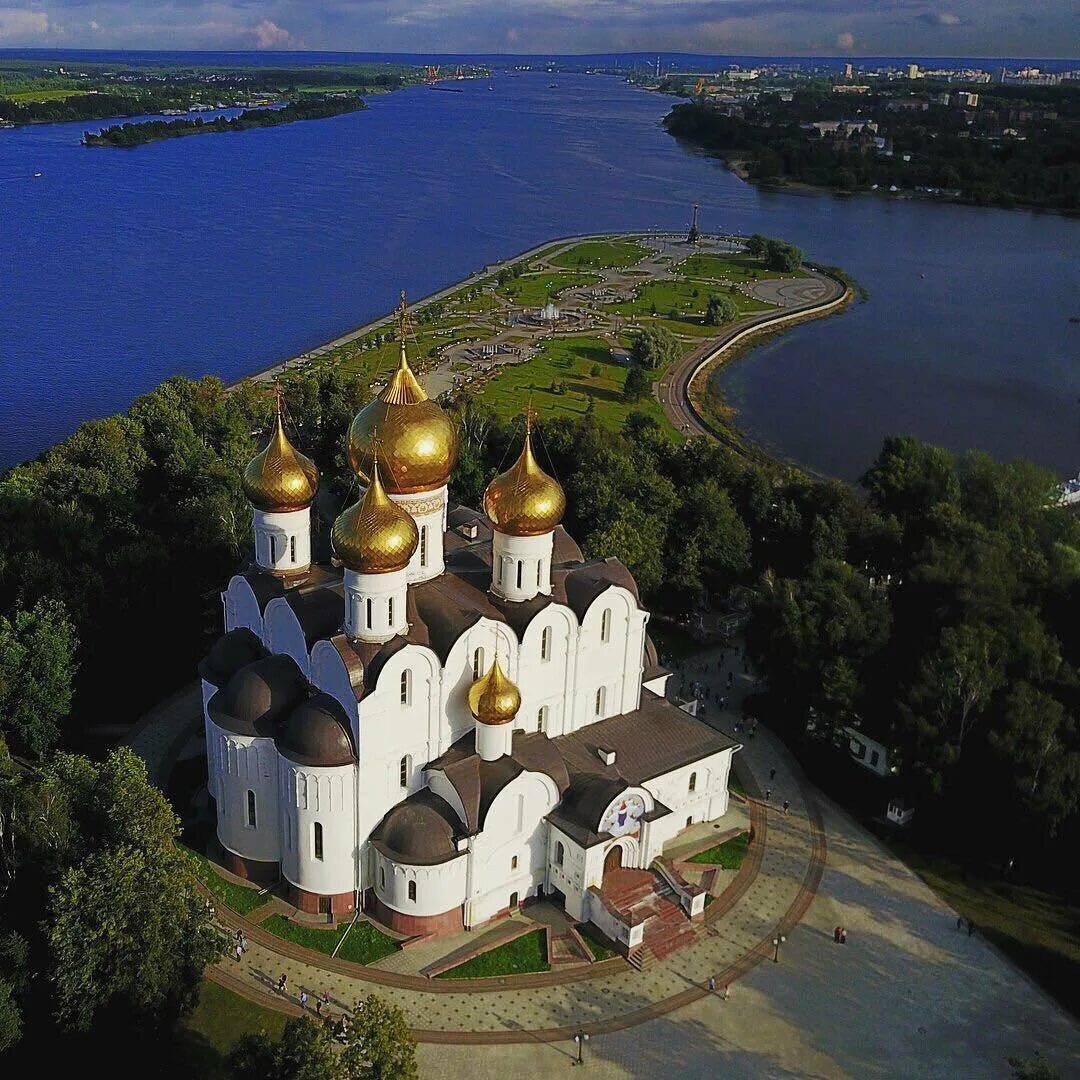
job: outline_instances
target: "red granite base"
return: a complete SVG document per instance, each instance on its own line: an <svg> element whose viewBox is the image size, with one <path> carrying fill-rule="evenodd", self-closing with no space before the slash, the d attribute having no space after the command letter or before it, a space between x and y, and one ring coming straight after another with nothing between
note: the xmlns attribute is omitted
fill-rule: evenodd
<svg viewBox="0 0 1080 1080"><path fill-rule="evenodd" d="M265 885L273 884L278 879L280 874L279 863L247 859L224 848L222 864L226 870L238 877Z"/></svg>
<svg viewBox="0 0 1080 1080"><path fill-rule="evenodd" d="M330 903L330 914L336 918L345 915L351 915L355 909L355 894L351 891L327 896L323 894L315 894L299 888L292 883L285 881L289 901L296 907L305 913L314 915L327 914L324 906L320 908L320 901L324 902L328 899Z"/></svg>
<svg viewBox="0 0 1080 1080"><path fill-rule="evenodd" d="M464 929L463 912L460 906L444 913L432 916L424 916L412 915L396 911L383 903L374 894L369 894L365 908L379 921L395 932L411 937L421 935L444 935L459 932Z"/></svg>

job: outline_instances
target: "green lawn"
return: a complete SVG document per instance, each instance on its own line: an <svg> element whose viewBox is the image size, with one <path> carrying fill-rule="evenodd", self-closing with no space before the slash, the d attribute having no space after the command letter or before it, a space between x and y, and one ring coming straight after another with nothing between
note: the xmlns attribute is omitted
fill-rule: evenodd
<svg viewBox="0 0 1080 1080"><path fill-rule="evenodd" d="M275 1038L279 1036L288 1016L263 1008L208 980L203 980L198 1003L192 1014L181 1019L177 1027L175 1044L171 1049L173 1074L198 1077L202 1080L225 1080L229 1075L224 1061L236 1041L245 1035L265 1032Z"/></svg>
<svg viewBox="0 0 1080 1080"><path fill-rule="evenodd" d="M196 874L217 900L244 917L266 902L269 897L256 888L240 885L226 879L218 874L210 860L200 853L187 848L187 852L194 862Z"/></svg>
<svg viewBox="0 0 1080 1080"><path fill-rule="evenodd" d="M617 951L612 946L610 940L604 935L591 922L577 926L578 933L584 940L595 961L605 960L617 955Z"/></svg>
<svg viewBox="0 0 1080 1080"><path fill-rule="evenodd" d="M600 280L596 275L585 273L561 272L546 272L533 275L526 275L515 279L500 287L498 292L517 305L528 307L541 307L555 294L571 287L591 284Z"/></svg>
<svg viewBox="0 0 1080 1080"><path fill-rule="evenodd" d="M944 900L961 915L975 924L979 933L999 948L1075 1015L1080 1017L1080 985L1076 977L1080 964L1080 905L1032 886L1011 883L999 877L986 877L945 858L921 853L902 842L890 838L890 847Z"/></svg>
<svg viewBox="0 0 1080 1080"><path fill-rule="evenodd" d="M442 979L456 979L490 977L535 972L541 972L550 970L546 955L545 930L536 930L481 954L435 977Z"/></svg>
<svg viewBox="0 0 1080 1080"><path fill-rule="evenodd" d="M739 310L739 314L772 309L770 305L739 293L730 293L713 283L696 280L659 280L639 286L633 300L606 305L606 310L628 317L648 318L655 313L673 333L709 336L718 333L718 327L704 325L704 317L710 294L715 292L728 296Z"/></svg>
<svg viewBox="0 0 1080 1080"><path fill-rule="evenodd" d="M631 266L649 254L649 249L638 243L631 241L586 241L567 250L549 260L551 265L569 268L618 268Z"/></svg>
<svg viewBox="0 0 1080 1080"><path fill-rule="evenodd" d="M371 349L360 349L357 343L350 343L332 351L322 358L325 363L340 364L342 371L352 376L370 381L377 378L384 379L395 369L398 360L399 346L394 340ZM458 320L448 319L444 321L419 328L415 340L408 346L408 354L415 368L434 349L484 333L472 327L466 327Z"/></svg>
<svg viewBox="0 0 1080 1080"><path fill-rule="evenodd" d="M330 930L299 924L281 915L272 915L262 922L263 928L279 937L307 948L327 954L332 954L346 930L343 925ZM399 946L395 940L384 934L371 924L361 920L350 931L338 955L343 959L362 964L373 962L397 950Z"/></svg>
<svg viewBox="0 0 1080 1080"><path fill-rule="evenodd" d="M541 417L557 415L582 416L593 400L598 422L611 429L619 429L631 411L642 411L655 418L665 430L674 433L658 403L651 396L635 404L627 403L622 396L626 367L612 362L609 345L600 339L584 337L554 338L544 343L541 353L527 362L502 368L481 386L481 396L504 420L520 415L529 401ZM591 375L594 364L600 367L600 375ZM552 387L557 385L563 387L563 393Z"/></svg>
<svg viewBox="0 0 1080 1080"><path fill-rule="evenodd" d="M750 842L749 833L743 833L723 843L692 857L688 861L692 863L718 866L725 869L737 870L741 866Z"/></svg>
<svg viewBox="0 0 1080 1080"><path fill-rule="evenodd" d="M82 89L41 89L39 90L23 91L0 95L7 100L18 103L34 103L55 100L65 100L70 97L77 96L84 96L90 92Z"/></svg>
<svg viewBox="0 0 1080 1080"><path fill-rule="evenodd" d="M716 254L696 253L673 268L675 273L682 277L693 279L710 279L718 281L743 282L756 278L761 279L782 277L779 273L765 269L761 260L745 253L729 254Z"/></svg>

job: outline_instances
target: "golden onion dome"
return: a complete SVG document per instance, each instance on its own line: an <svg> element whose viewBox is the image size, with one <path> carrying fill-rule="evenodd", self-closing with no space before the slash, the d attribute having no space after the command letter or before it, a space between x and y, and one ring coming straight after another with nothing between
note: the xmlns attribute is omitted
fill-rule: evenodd
<svg viewBox="0 0 1080 1080"><path fill-rule="evenodd" d="M348 433L348 455L351 466L361 479L366 481L371 473L373 454L372 438L377 429L379 438L379 455L384 467L386 490L394 494L408 494L433 490L447 484L456 460L458 448L458 432L454 423L436 402L429 400L409 366L403 345L399 365L390 381L377 398L364 407L353 420Z"/></svg>
<svg viewBox="0 0 1080 1080"><path fill-rule="evenodd" d="M334 553L347 568L358 573L371 574L388 573L405 569L415 551L419 540L418 530L412 517L388 497L382 484L378 464L373 463L371 481L363 498L340 514L332 527L331 540Z"/></svg>
<svg viewBox="0 0 1080 1080"><path fill-rule="evenodd" d="M531 431L527 426L523 450L514 465L491 481L486 490L484 498L484 509L495 528L502 533L514 536L535 536L551 532L561 523L566 507L565 493L559 483L543 471L534 457L531 442Z"/></svg>
<svg viewBox="0 0 1080 1080"><path fill-rule="evenodd" d="M286 512L306 509L314 500L319 481L319 470L309 458L295 450L285 435L280 409L276 417L274 432L267 446L249 462L244 471L242 481L245 494L254 507L265 512Z"/></svg>
<svg viewBox="0 0 1080 1080"><path fill-rule="evenodd" d="M512 722L520 708L521 696L518 689L503 672L497 655L487 673L473 683L468 694L468 702L471 713L478 722L496 726Z"/></svg>

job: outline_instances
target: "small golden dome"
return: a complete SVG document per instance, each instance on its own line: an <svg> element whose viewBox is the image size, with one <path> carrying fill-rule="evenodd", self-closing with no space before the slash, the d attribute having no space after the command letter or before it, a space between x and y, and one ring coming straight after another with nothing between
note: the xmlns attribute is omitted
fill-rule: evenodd
<svg viewBox="0 0 1080 1080"><path fill-rule="evenodd" d="M319 471L310 459L294 449L285 434L279 408L276 418L275 428L268 445L248 463L245 469L242 480L245 493L254 507L265 512L288 512L307 508L314 499L319 483Z"/></svg>
<svg viewBox="0 0 1080 1080"><path fill-rule="evenodd" d="M522 452L512 467L492 480L485 492L484 509L496 529L505 534L513 536L535 536L551 532L560 524L566 508L565 494L560 484L541 469L534 457L531 444L531 430L527 427Z"/></svg>
<svg viewBox="0 0 1080 1080"><path fill-rule="evenodd" d="M405 569L415 551L419 540L417 527L412 517L388 497L383 487L377 463L372 468L371 482L363 498L342 512L334 522L331 538L334 553L348 569L365 574L388 573Z"/></svg>
<svg viewBox="0 0 1080 1080"><path fill-rule="evenodd" d="M399 365L390 381L377 398L364 407L353 420L348 433L348 458L353 469L365 482L370 475L373 457L372 436L377 429L379 437L379 452L384 468L386 490L393 494L407 494L433 490L447 484L456 460L458 448L458 432L455 424L436 402L429 400L410 368L402 344Z"/></svg>
<svg viewBox="0 0 1080 1080"><path fill-rule="evenodd" d="M471 713L478 722L495 726L512 722L520 708L521 698L519 690L503 672L497 654L491 667L486 674L472 684L468 694L468 702Z"/></svg>

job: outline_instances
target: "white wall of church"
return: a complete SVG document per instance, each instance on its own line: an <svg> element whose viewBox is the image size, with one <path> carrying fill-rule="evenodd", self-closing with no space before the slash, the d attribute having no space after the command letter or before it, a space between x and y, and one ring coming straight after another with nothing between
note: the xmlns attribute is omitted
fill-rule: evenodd
<svg viewBox="0 0 1080 1080"><path fill-rule="evenodd" d="M644 787L658 800L671 808L676 827L672 835L692 824L717 819L728 811L728 778L733 750L726 750L644 783Z"/></svg>
<svg viewBox="0 0 1080 1080"><path fill-rule="evenodd" d="M566 910L570 917L580 921L586 919L584 904L584 884L587 851L554 825L548 828L547 844L548 874L546 890L558 889L564 896Z"/></svg>
<svg viewBox="0 0 1080 1080"><path fill-rule="evenodd" d="M474 926L508 907L512 893L517 893L517 902L535 894L538 887L543 885L546 877L548 848L546 815L558 802L558 791L553 781L544 774L523 772L500 792L489 809L482 832L473 838L470 846L471 872L471 890L466 909L466 925Z"/></svg>
<svg viewBox="0 0 1080 1080"><path fill-rule="evenodd" d="M553 738L563 734L567 720L566 702L572 701L577 655L578 623L572 611L563 605L551 604L536 615L525 630L518 652L517 684L522 696L522 706L513 727L530 732L541 730L540 710L544 708L543 732Z"/></svg>
<svg viewBox="0 0 1080 1080"><path fill-rule="evenodd" d="M445 862L432 865L412 865L395 863L376 850L374 890L378 899L391 908L404 914L424 917L439 915L461 906L465 897L467 872L467 858L465 854ZM415 884L415 892L410 896L409 883Z"/></svg>
<svg viewBox="0 0 1080 1080"><path fill-rule="evenodd" d="M314 686L336 699L351 719L352 734L356 746L357 724L357 697L348 671L334 644L326 640L322 640L315 643L311 650L310 669L310 680Z"/></svg>
<svg viewBox="0 0 1080 1080"><path fill-rule="evenodd" d="M356 829L355 814L357 796L355 766L315 767L300 765L280 755L278 770L281 797L281 867L283 876L299 888L318 895L333 895L348 892L355 888Z"/></svg>
<svg viewBox="0 0 1080 1080"><path fill-rule="evenodd" d="M599 595L590 605L582 621L579 635L576 668L578 674L572 725L566 731L571 731L606 718L632 711L639 706L641 659L643 653L645 613L641 612L631 593L613 585Z"/></svg>
<svg viewBox="0 0 1080 1080"><path fill-rule="evenodd" d="M271 653L292 657L306 678L310 678L310 659L305 636L295 612L284 597L276 597L267 604L263 617L264 625L264 642Z"/></svg>
<svg viewBox="0 0 1080 1080"><path fill-rule="evenodd" d="M260 567L279 573L287 573L302 570L310 564L310 508L295 511L283 512L269 512L253 509L253 522L256 562Z"/></svg>
<svg viewBox="0 0 1080 1080"><path fill-rule="evenodd" d="M436 757L473 728L473 722L467 699L468 691L474 680L474 665L479 650L479 671L481 675L490 668L497 648L501 666L508 676L516 682L518 678L518 644L516 636L505 624L486 619L482 619L464 632L451 648L442 672L440 711L442 722L440 726L438 745L431 757Z"/></svg>
<svg viewBox="0 0 1080 1080"><path fill-rule="evenodd" d="M280 859L277 754L273 739L238 735L222 730L211 720L206 720L208 764L215 794L218 838L223 847L245 858L258 861L276 862Z"/></svg>
<svg viewBox="0 0 1080 1080"><path fill-rule="evenodd" d="M407 568L407 578L410 583L425 581L438 576L444 572L444 539L446 524L448 489L444 486L435 490L409 494L391 494L390 498L413 516L419 535L419 542Z"/></svg>
<svg viewBox="0 0 1080 1080"><path fill-rule="evenodd" d="M260 605L248 581L241 575L235 575L230 581L222 596L224 607L225 632L240 628L248 628L258 636L263 638L263 620Z"/></svg>

